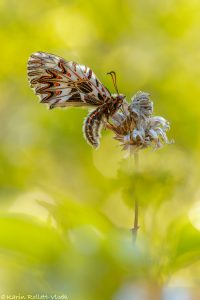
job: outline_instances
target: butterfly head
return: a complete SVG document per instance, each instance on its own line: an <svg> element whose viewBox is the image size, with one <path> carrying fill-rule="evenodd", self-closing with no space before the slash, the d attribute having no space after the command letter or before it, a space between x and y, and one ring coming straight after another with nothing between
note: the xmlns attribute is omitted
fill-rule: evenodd
<svg viewBox="0 0 200 300"><path fill-rule="evenodd" d="M125 97L125 95L121 94L112 94L112 100L110 108L110 113L111 115L115 113L118 109L120 109L124 101Z"/></svg>
<svg viewBox="0 0 200 300"><path fill-rule="evenodd" d="M124 94L114 94L112 95L115 101L113 102L116 102L117 106L117 108L120 108L123 102L126 97Z"/></svg>

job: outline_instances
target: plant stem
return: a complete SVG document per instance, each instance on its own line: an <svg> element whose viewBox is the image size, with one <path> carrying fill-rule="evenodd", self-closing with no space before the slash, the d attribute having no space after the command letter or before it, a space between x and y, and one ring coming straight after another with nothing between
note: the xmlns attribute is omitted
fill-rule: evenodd
<svg viewBox="0 0 200 300"><path fill-rule="evenodd" d="M139 172L139 153L137 152L134 153L135 168L135 172Z"/></svg>
<svg viewBox="0 0 200 300"><path fill-rule="evenodd" d="M137 234L139 227L138 223L139 215L138 202L137 195L135 195L134 213L134 227L130 230L132 230L132 236L134 244L136 242ZM136 172L138 172L139 166L139 157L138 153L134 153L134 157L135 163Z"/></svg>
<svg viewBox="0 0 200 300"><path fill-rule="evenodd" d="M130 230L132 230L132 236L134 244L136 242L137 234L139 228L138 221L138 203L137 199L135 199L134 214L134 227Z"/></svg>

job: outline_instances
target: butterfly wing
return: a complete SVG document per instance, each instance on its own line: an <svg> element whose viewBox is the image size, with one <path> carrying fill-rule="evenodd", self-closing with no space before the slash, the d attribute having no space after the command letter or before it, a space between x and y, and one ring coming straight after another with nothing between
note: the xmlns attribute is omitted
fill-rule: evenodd
<svg viewBox="0 0 200 300"><path fill-rule="evenodd" d="M103 104L107 98L111 97L110 93L102 84L90 68L71 61L66 61L62 58L54 55L42 52L36 52L31 55L28 61L28 78L30 85L34 90L34 91L40 98L42 103L47 103L50 108L58 107L81 106L98 106Z"/></svg>

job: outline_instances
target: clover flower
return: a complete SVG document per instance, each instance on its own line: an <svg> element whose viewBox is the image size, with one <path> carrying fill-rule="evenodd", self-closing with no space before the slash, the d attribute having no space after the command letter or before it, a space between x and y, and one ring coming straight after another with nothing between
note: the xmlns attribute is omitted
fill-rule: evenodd
<svg viewBox="0 0 200 300"><path fill-rule="evenodd" d="M124 102L121 112L118 112L111 117L111 123L106 124L106 127L112 130L115 134L115 139L119 141L123 148L123 150L130 150L130 154L142 149L149 147L153 147L153 149L157 149L163 146L165 143L169 144L173 142L168 140L166 133L170 128L169 122L161 116L152 116L153 110L153 103L150 99L148 93L143 92L139 91L132 98L130 104Z"/></svg>

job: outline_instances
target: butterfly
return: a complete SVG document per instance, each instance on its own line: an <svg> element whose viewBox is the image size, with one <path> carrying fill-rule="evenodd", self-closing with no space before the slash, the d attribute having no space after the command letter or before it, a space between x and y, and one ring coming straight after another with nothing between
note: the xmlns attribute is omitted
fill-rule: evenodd
<svg viewBox="0 0 200 300"><path fill-rule="evenodd" d="M83 126L83 130L85 137L89 144L96 148L98 147L99 143L101 129L104 122L109 121L109 118L116 113L121 106L125 98L124 94L119 94L117 89L115 72L111 71L109 73L112 77L117 94L111 94L107 88L103 85L90 68L72 61L67 61L60 57L55 55L43 52L36 52L29 57L27 69L28 73L28 80L36 95L39 95L41 103L47 103L50 109L58 107L92 107L93 109L86 118Z"/></svg>

